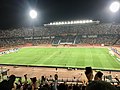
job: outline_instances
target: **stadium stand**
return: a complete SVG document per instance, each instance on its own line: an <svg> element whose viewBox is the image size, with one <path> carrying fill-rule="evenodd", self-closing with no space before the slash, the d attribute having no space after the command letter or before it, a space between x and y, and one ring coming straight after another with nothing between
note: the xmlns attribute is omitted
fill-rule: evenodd
<svg viewBox="0 0 120 90"><path fill-rule="evenodd" d="M47 26L35 27L34 30L30 28L22 28L10 30L0 30L0 48L6 48L19 46L24 45L38 45L45 44L60 45L58 44L67 45L76 45L74 44L80 45L84 44L93 45L99 45L103 44L107 46L116 45L120 45L120 25L116 24L88 24L80 25L76 24L78 25L61 25L55 26L57 25ZM87 84L80 81L82 80L77 80L75 77L74 80L72 80L66 79L68 80L60 79L56 75L54 76L58 78L47 78L44 76L39 80L35 77L31 78L31 80L29 83L27 76L28 75L24 75L24 82L22 82L22 78L20 77L15 77L19 79L17 80L19 81L15 82L15 87L13 88L17 88L14 90L85 90L86 85ZM119 83L120 85L120 82L118 78L112 79L109 77L104 77L105 81L111 82L114 85L117 81L117 83L116 87L120 90ZM7 89L0 89L1 90L9 90ZM5 82L7 82L10 80L6 80ZM3 82L4 84L4 81L1 82ZM1 85L2 83L0 84Z"/></svg>
<svg viewBox="0 0 120 90"><path fill-rule="evenodd" d="M109 45L119 45L120 43L120 35L119 37L120 31L120 25L116 24L86 24L80 25L76 24L78 25L61 25L55 26L57 25L47 26L35 27L34 30L30 28L22 28L10 30L0 30L0 47L14 46L19 45L24 45L28 43L34 43L34 45L47 44L54 44L52 45L61 44L93 44L97 44L102 45L100 44Z"/></svg>
<svg viewBox="0 0 120 90"><path fill-rule="evenodd" d="M105 90L107 89L100 89L101 88L105 88L105 87L109 88L107 90L120 90L119 84L120 85L118 81L117 85L112 82L106 82L106 80L104 81L103 77L103 73L99 71L97 72L96 73L95 77L93 77L93 75L90 73L94 73L88 70L86 70L85 73L87 76L86 78L90 77L91 81L86 83L87 82L82 82L79 78L78 80L75 76L73 79L63 79L59 78L58 74L54 74L54 76L50 75L49 77L43 76L40 77L42 78L31 77L33 78L28 78L28 75L26 74L22 77L20 77L13 75L8 76L8 79L3 80L0 84L0 90L91 90L92 87L92 90L99 90L95 88L98 88L99 87L99 89L101 90ZM95 86L98 85L104 85L104 87ZM117 77L114 79L120 80ZM92 86L92 83L96 83L94 84ZM86 87L87 85L87 89L85 89ZM110 87L108 86L109 84L110 86ZM110 89L111 86L112 89ZM108 77L105 78L107 79ZM92 77L90 76L92 75ZM16 81L15 79L16 77ZM107 86L106 85L107 83Z"/></svg>

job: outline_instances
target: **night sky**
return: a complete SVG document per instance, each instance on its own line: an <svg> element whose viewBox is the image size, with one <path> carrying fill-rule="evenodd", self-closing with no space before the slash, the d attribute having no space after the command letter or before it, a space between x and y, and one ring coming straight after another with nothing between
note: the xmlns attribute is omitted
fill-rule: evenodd
<svg viewBox="0 0 120 90"><path fill-rule="evenodd" d="M0 0L0 28L15 27L30 26L32 21L30 17L29 16L29 11L33 8L37 10L38 12L38 16L36 20L34 21L36 26L39 26L44 24L45 23L49 23L54 21L58 21L79 20L87 19L98 20L102 22L120 22L120 11L114 14L109 11L109 6L112 2L116 0Z"/></svg>

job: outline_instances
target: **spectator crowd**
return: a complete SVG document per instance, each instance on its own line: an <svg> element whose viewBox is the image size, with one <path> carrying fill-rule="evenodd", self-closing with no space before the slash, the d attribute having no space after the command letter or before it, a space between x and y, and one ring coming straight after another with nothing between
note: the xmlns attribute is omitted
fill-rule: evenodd
<svg viewBox="0 0 120 90"><path fill-rule="evenodd" d="M77 81L72 81L71 83L67 83L68 81L67 79L66 81L62 80L60 81L59 77L57 73L52 78L51 74L49 78L44 77L46 76L41 76L41 78L39 79L35 78L37 77L30 78L30 82L28 79L27 74L24 75L24 83L22 80L23 78L22 77L18 77L14 75L9 76L5 81L4 79L1 83L0 81L0 90L120 90L120 82L118 78L116 76L115 78L117 81L117 85L112 84L112 82L106 82L103 78L104 75L103 74L101 71L96 72L95 76L93 76L93 71L91 67L86 67L85 69L85 73L87 81L88 82L83 82L79 83L78 79ZM72 83L72 82L76 82L77 83ZM75 77L74 78L75 80Z"/></svg>
<svg viewBox="0 0 120 90"><path fill-rule="evenodd" d="M63 43L80 44L97 44L114 45L119 45L120 43L120 25L118 24L84 24L80 25L79 24L75 25L59 25L45 26L30 28L21 28L9 30L0 30L0 47L5 47L21 45L25 45L27 43L31 43L35 45L44 44L59 44Z"/></svg>
<svg viewBox="0 0 120 90"><path fill-rule="evenodd" d="M83 25L61 25L45 26L37 27L30 29L32 28L23 28L8 30L0 30L0 47L11 47L20 45L24 45L28 43L31 43L35 45L46 44L62 44L60 43L67 44L91 44L89 45L96 44L115 45L120 45L120 25L116 24L85 24ZM82 82L82 84L76 83L78 84L69 84L65 83L68 81L63 81L62 79L62 84L59 80L59 78L57 74L54 75L54 78L50 79L49 77L49 79L44 76L42 76L40 80L36 80L38 79L35 77L29 79L32 81L28 81L27 73L24 77L25 81L23 83L21 77L17 77L15 75L12 75L7 78L7 80L3 80L0 84L0 90L120 90L119 86L120 82L118 78L116 77L117 82L117 86L115 87L110 83L103 81L102 76L103 78L103 73L101 72L97 72L93 80L93 73L91 68L89 67L90 68L86 68L85 74L88 81L87 83ZM16 78L17 78L17 82L16 83Z"/></svg>

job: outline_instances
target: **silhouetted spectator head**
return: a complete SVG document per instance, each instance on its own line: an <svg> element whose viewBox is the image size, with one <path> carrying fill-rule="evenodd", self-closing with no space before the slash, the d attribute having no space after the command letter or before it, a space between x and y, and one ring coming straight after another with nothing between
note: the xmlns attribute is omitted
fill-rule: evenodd
<svg viewBox="0 0 120 90"><path fill-rule="evenodd" d="M24 75L25 79L27 79L27 74Z"/></svg>
<svg viewBox="0 0 120 90"><path fill-rule="evenodd" d="M36 77L32 77L34 78L30 78L33 84L35 84L36 80L37 81Z"/></svg>
<svg viewBox="0 0 120 90"><path fill-rule="evenodd" d="M9 78L9 80L15 81L16 77L15 75L11 75Z"/></svg>
<svg viewBox="0 0 120 90"><path fill-rule="evenodd" d="M95 76L94 79L95 80L102 80L103 73L99 71L98 71Z"/></svg>
<svg viewBox="0 0 120 90"><path fill-rule="evenodd" d="M93 77L93 72L91 67L86 67L85 70L85 74L88 80L88 81L92 81Z"/></svg>
<svg viewBox="0 0 120 90"><path fill-rule="evenodd" d="M41 78L42 81L45 81L45 77L43 75Z"/></svg>
<svg viewBox="0 0 120 90"><path fill-rule="evenodd" d="M103 81L93 81L91 82L87 85L86 90L117 90L114 86L107 82Z"/></svg>
<svg viewBox="0 0 120 90"><path fill-rule="evenodd" d="M58 80L58 75L56 73L54 76L55 80Z"/></svg>
<svg viewBox="0 0 120 90"><path fill-rule="evenodd" d="M16 76L15 75L11 75L8 79L9 80L3 80L0 84L0 90L12 90L10 89L14 88L14 82L16 78Z"/></svg>

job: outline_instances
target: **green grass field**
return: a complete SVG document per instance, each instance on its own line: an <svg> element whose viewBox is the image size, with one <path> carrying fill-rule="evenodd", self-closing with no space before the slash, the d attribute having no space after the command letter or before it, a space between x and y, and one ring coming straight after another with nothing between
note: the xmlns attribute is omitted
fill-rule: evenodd
<svg viewBox="0 0 120 90"><path fill-rule="evenodd" d="M120 70L120 60L119 62L116 58L116 56L112 56L109 54L109 50L106 48L23 48L18 51L19 52L13 52L15 53L8 54L1 56L0 57L0 64L7 64L24 65L30 65L43 66L47 66L64 67L82 68L83 68L87 66L90 66L96 69L101 69L116 70Z"/></svg>

